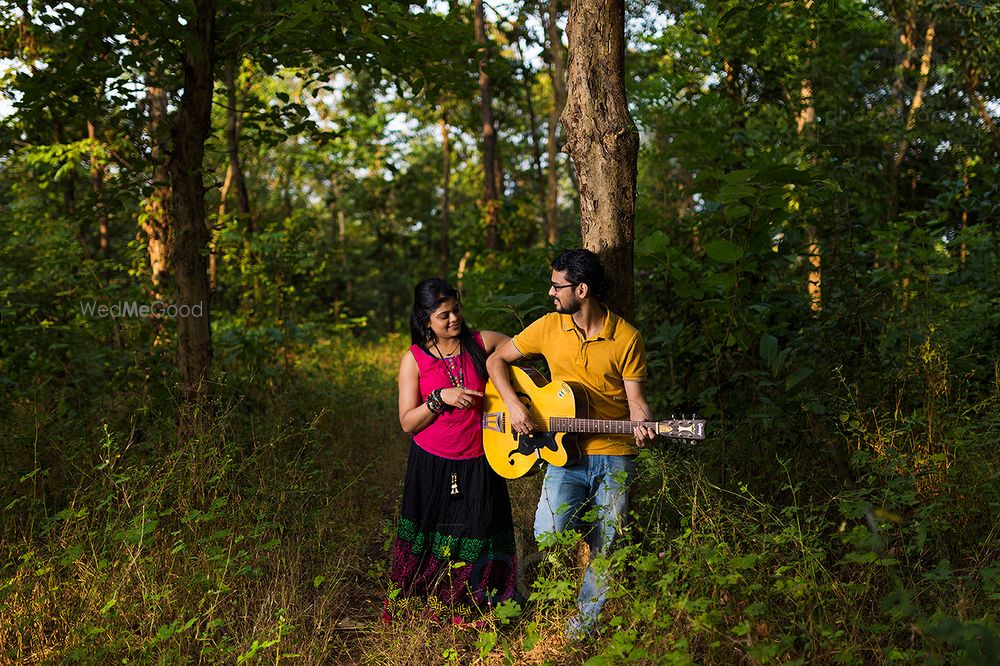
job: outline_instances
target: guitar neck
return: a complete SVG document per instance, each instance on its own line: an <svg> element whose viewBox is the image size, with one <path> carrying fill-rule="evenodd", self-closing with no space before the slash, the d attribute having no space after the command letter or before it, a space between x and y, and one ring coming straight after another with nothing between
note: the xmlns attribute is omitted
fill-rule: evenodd
<svg viewBox="0 0 1000 666"><path fill-rule="evenodd" d="M558 417L550 417L549 422L549 431L553 432L599 434L607 434L628 435L633 434L636 427L645 426L660 436L671 438L690 439L705 439L705 421L700 419L675 419L664 421L638 421L589 419Z"/></svg>
<svg viewBox="0 0 1000 666"><path fill-rule="evenodd" d="M549 421L549 430L555 432L599 434L632 434L637 426L645 426L656 430L658 424L654 421L626 421L552 417Z"/></svg>

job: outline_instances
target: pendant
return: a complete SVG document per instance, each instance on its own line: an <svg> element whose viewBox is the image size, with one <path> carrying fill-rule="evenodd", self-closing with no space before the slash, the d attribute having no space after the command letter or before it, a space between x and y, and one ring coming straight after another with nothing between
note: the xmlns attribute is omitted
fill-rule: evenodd
<svg viewBox="0 0 1000 666"><path fill-rule="evenodd" d="M458 481L456 472L451 472L451 487L450 492L451 496L455 496L459 495Z"/></svg>

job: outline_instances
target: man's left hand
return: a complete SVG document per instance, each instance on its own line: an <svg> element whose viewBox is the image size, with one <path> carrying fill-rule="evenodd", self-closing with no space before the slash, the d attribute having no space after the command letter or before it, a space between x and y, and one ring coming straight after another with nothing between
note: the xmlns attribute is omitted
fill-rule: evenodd
<svg viewBox="0 0 1000 666"><path fill-rule="evenodd" d="M646 442L653 440L656 436L655 430L647 426L637 426L634 430L636 445L639 448L644 448Z"/></svg>

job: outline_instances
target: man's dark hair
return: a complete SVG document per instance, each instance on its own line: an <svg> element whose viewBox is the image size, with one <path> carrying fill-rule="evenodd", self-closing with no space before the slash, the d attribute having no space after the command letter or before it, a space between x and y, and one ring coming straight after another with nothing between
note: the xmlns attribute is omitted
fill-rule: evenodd
<svg viewBox="0 0 1000 666"><path fill-rule="evenodd" d="M592 251L585 249L569 249L560 254L552 261L552 269L558 271L565 271L569 281L575 284L588 284L590 295L598 300L603 300L610 286L603 267L598 256Z"/></svg>

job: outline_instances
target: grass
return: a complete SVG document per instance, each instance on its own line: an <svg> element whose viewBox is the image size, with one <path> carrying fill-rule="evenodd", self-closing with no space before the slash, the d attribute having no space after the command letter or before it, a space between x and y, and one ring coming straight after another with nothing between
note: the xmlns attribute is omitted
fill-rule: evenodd
<svg viewBox="0 0 1000 666"><path fill-rule="evenodd" d="M119 395L89 412L101 416L90 420L56 402L21 400L12 406L4 438L12 449L4 476L3 542L0 546L0 659L5 663L448 663L515 664L688 663L981 663L998 655L997 496L993 430L969 424L991 422L999 411L995 402L979 405L977 418L955 416L940 426L932 452L898 425L859 417L845 420L845 440L860 476L855 487L827 486L785 459L757 462L772 469L769 478L724 483L707 448L651 451L642 455L633 522L614 555L597 565L610 567L614 583L599 635L592 642L568 643L562 634L582 576L583 555L571 534L527 568L532 600L525 609L507 605L483 617L467 613L455 624L456 610L408 599L406 620L384 625L378 620L388 590L387 551L396 520L408 444L396 421L395 371L404 342L398 337L365 344L343 336L324 340L289 357L286 371L264 375L225 365L212 426L182 448L171 447L173 424L167 413L153 412L148 395ZM536 477L510 484L520 547L534 551L530 530L540 480Z"/></svg>

